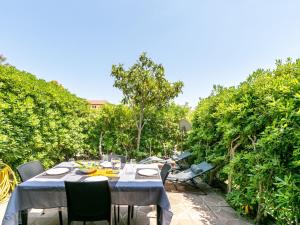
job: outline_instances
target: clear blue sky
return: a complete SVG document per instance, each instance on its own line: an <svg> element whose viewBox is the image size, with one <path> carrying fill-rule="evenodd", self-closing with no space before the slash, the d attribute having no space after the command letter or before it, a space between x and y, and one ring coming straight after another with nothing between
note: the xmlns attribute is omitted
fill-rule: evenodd
<svg viewBox="0 0 300 225"><path fill-rule="evenodd" d="M144 51L157 62L164 64L167 78L172 81L182 80L185 85L183 92L175 101L179 103L188 102L192 107L197 104L199 97L205 97L209 95L214 83L227 86L236 85L245 79L250 73L258 68L272 68L276 59L299 58L300 52L300 1L279 0L220 0L216 1L212 0L112 0L108 1L98 0L42 0L1 1L0 8L0 54L4 54L7 58L9 63L20 69L30 72L45 80L57 80L72 92L81 97L92 99L105 99L116 104L121 98L121 93L113 87L113 80L110 76L112 64L123 63L126 67L132 65L137 59L140 53Z"/></svg>

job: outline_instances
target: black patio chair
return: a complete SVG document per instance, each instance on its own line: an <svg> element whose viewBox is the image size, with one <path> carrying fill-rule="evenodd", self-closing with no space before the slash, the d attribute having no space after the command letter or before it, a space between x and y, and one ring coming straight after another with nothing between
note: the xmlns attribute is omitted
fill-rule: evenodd
<svg viewBox="0 0 300 225"><path fill-rule="evenodd" d="M172 166L170 164L166 163L165 163L162 168L160 173L163 184L165 184L165 182L172 168Z"/></svg>
<svg viewBox="0 0 300 225"><path fill-rule="evenodd" d="M208 172L214 168L214 166L206 162L201 162L201 163L196 165L194 164L188 169L185 170L175 174L170 174L167 178L167 180L171 181L174 185L177 190L176 183L185 183L193 186L197 188L198 188L196 181L194 179L198 177L203 175ZM205 191L204 194L206 194Z"/></svg>
<svg viewBox="0 0 300 225"><path fill-rule="evenodd" d="M101 221L105 220L111 225L111 193L108 181L86 182L71 182L65 181L65 185L67 200L68 221L68 225L70 225L72 221L83 221L84 225L86 224L86 221Z"/></svg>
<svg viewBox="0 0 300 225"><path fill-rule="evenodd" d="M19 175L22 182L24 182L39 174L44 172L45 171L42 165L39 161L33 161L20 165L21 166L17 167L17 171ZM28 210L22 210L21 213L22 224L25 225L27 225L28 221ZM62 214L62 212L60 208L59 209L59 219L60 225L63 225Z"/></svg>

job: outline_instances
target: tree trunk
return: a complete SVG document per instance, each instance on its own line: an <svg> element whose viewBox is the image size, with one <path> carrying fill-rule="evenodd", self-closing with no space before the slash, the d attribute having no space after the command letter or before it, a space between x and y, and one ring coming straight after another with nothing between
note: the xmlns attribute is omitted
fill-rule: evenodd
<svg viewBox="0 0 300 225"><path fill-rule="evenodd" d="M238 137L234 139L231 143L231 146L229 150L229 154L230 162L233 158L235 153L235 151L240 145L240 143L236 143L234 146L234 142L235 142L240 139L240 136L238 136ZM232 173L230 172L228 176L228 192L231 192L232 188Z"/></svg>
<svg viewBox="0 0 300 225"><path fill-rule="evenodd" d="M254 152L256 150L256 146L257 138L254 134L252 138L250 135L248 137L251 141L253 148Z"/></svg>
<svg viewBox="0 0 300 225"><path fill-rule="evenodd" d="M99 144L99 154L101 160L102 158L102 146L103 136L103 132L100 133Z"/></svg>
<svg viewBox="0 0 300 225"><path fill-rule="evenodd" d="M142 107L139 114L139 119L137 127L138 132L137 137L137 150L138 152L140 148L140 144L141 136L143 127L144 123L143 125L144 115L144 110Z"/></svg>
<svg viewBox="0 0 300 225"><path fill-rule="evenodd" d="M262 220L262 205L261 196L263 192L263 186L261 180L259 183L259 197L258 208L256 217L255 222L256 220L256 224L261 224Z"/></svg>

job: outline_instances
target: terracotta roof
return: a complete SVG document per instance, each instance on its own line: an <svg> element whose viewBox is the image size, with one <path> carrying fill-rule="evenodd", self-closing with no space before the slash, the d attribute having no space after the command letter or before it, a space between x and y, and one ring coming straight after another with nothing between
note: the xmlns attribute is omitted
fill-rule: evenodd
<svg viewBox="0 0 300 225"><path fill-rule="evenodd" d="M94 105L103 105L108 103L108 101L104 100L88 100L89 104Z"/></svg>

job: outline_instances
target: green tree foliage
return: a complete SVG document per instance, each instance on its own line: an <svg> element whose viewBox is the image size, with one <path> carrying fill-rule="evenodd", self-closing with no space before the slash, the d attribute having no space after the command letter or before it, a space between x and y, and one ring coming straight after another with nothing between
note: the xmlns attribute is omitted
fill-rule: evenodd
<svg viewBox="0 0 300 225"><path fill-rule="evenodd" d="M300 161L300 126L300 60L293 62L289 58L285 64L278 60L276 70L258 70L249 76L247 80L236 87L225 88L217 86L209 97L200 100L193 117L193 129L188 138L188 143L199 161L206 160L213 162L217 166L212 175L228 183L228 198L230 203L242 212L256 217L257 223L262 223L270 217L274 218L277 224L298 224L300 213L299 209L300 197L299 187Z"/></svg>
<svg viewBox="0 0 300 225"><path fill-rule="evenodd" d="M16 166L28 160L38 159L42 161L45 166L53 165L53 163L67 159L81 152L88 147L86 140L86 135L83 131L87 125L86 119L89 114L89 109L86 101L77 97L69 92L63 87L56 82L48 82L37 79L34 75L18 70L11 66L0 65L0 158L6 163L10 165Z"/></svg>
<svg viewBox="0 0 300 225"><path fill-rule="evenodd" d="M166 80L163 66L161 64L157 64L149 58L143 53L135 64L127 70L121 65L113 65L111 75L115 78L114 87L118 88L122 91L124 96L123 101L132 107L137 116L136 122L137 130L137 151L139 151L142 133L145 123L145 117L146 111L150 108L158 108L166 106L169 102L171 100L178 96L182 89L183 85L181 81L172 83Z"/></svg>
<svg viewBox="0 0 300 225"><path fill-rule="evenodd" d="M131 107L122 104L118 105L114 105L108 104L98 110L94 110L89 121L88 136L88 143L93 151L89 152L94 156L99 155L99 142L101 142L100 146L102 153L107 154L112 152L118 154L126 155L129 157L135 157L140 158L151 155L164 155L169 153L170 149L172 149L181 142L181 136L178 125L178 121L183 118L186 118L190 110L188 106L181 106L171 103L169 107L165 107L160 110L153 108L149 108L145 113L146 121L147 125L144 129L144 134L141 140L141 147L139 151L136 150L136 134L135 115L134 111Z"/></svg>
<svg viewBox="0 0 300 225"><path fill-rule="evenodd" d="M77 97L69 92L55 81L49 82L37 79L34 75L21 71L9 65L0 65L0 159L14 167L30 160L38 159L47 167L64 160L78 156L89 158L98 158L101 150L104 154L112 152L119 154L140 158L152 154L164 155L181 142L178 121L187 117L189 110L188 106L179 106L173 103L166 105L159 110L155 107L148 107L144 112L147 124L142 138L140 151L136 151L136 116L134 108L127 105L106 105L98 110L90 110L86 100Z"/></svg>
<svg viewBox="0 0 300 225"><path fill-rule="evenodd" d="M133 118L133 113L131 109L127 106L121 104L117 105L108 104L97 110L93 110L91 115L93 116L92 123L89 123L91 127L89 129L89 139L88 143L92 145L91 149L93 149L92 154L95 155L100 155L100 149L104 155L105 154L114 153L124 155L128 155L128 151L134 148L133 141L135 124Z"/></svg>

